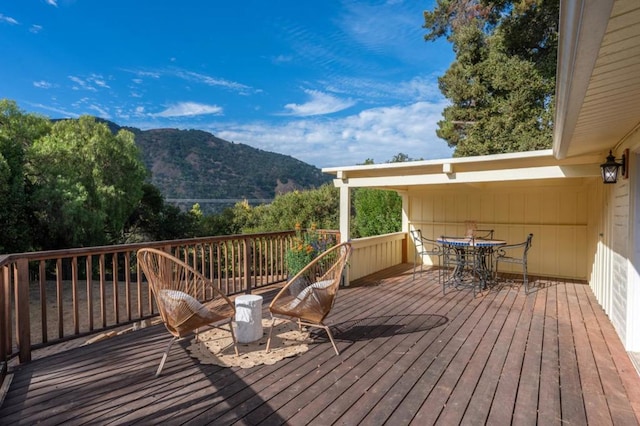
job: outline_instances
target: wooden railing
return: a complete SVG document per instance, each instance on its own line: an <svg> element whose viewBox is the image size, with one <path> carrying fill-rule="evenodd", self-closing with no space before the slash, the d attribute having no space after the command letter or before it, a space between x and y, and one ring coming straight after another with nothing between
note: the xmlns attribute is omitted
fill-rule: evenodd
<svg viewBox="0 0 640 426"><path fill-rule="evenodd" d="M8 360L17 356L20 362L30 361L32 349L141 321L157 315L150 289L137 267L136 252L141 247L153 247L163 249L182 259L213 281L222 291L229 295L241 293L285 281L287 277L284 255L296 231L214 237L27 253L0 256L0 380L6 372ZM338 233L334 231L321 231L338 241Z"/></svg>

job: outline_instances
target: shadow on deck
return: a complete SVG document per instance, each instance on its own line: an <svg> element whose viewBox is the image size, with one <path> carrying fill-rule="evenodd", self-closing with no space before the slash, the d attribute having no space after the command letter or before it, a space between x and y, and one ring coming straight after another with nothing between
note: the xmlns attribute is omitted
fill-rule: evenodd
<svg viewBox="0 0 640 426"><path fill-rule="evenodd" d="M547 424L640 424L640 379L614 330L586 283L536 279L534 292L527 295L516 285L497 287L475 298L470 290L450 290L443 296L435 270L430 270L413 280L409 264L388 269L341 289L328 323L332 325L341 354L336 356L325 335L320 332L307 353L271 364L244 369L201 364L187 353L188 340L174 345L160 379L153 376L170 335L160 325L56 353L49 351L28 364L15 367L11 385L0 411L1 424L158 424L234 424L393 424L508 424L512 422Z"/></svg>

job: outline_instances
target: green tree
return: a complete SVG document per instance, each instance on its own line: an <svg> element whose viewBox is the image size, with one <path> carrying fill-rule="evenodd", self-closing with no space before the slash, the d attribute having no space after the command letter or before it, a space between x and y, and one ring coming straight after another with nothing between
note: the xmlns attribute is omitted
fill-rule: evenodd
<svg viewBox="0 0 640 426"><path fill-rule="evenodd" d="M53 125L50 133L35 141L29 153L30 176L35 189L33 202L40 207L36 212L39 223L42 248L61 248L103 244L121 241L125 224L138 205L143 193L143 184L147 174L131 132L122 129L114 136L105 123L98 123L93 117L83 116L76 120L61 120Z"/></svg>
<svg viewBox="0 0 640 426"><path fill-rule="evenodd" d="M33 213L34 207L31 202L31 193L32 189L25 177L25 169L26 153L33 141L48 133L50 129L50 122L47 118L34 114L27 114L20 110L15 102L3 98L0 102L0 206L0 228L2 232L0 239L0 252L8 253L32 250L33 238L32 230L34 218Z"/></svg>
<svg viewBox="0 0 640 426"><path fill-rule="evenodd" d="M401 198L395 191L364 188L358 188L354 191L353 200L355 211L355 215L352 222L352 232L354 237L363 237L379 235L396 232L400 232L402 224L401 220L402 202Z"/></svg>
<svg viewBox="0 0 640 426"><path fill-rule="evenodd" d="M245 233L274 231L295 229L296 224L300 224L304 227L309 227L314 223L318 229L337 229L339 220L339 191L331 184L326 184L316 189L301 191L294 191L284 194L278 195L271 204L258 206L253 208L246 203L239 203L234 206L235 227Z"/></svg>
<svg viewBox="0 0 640 426"><path fill-rule="evenodd" d="M438 123L437 135L455 148L454 157L542 149L550 147L552 138L553 98L555 86L555 59L557 50L558 0L537 0L521 1L439 0L433 11L425 12L426 39L431 41L445 35L452 44L457 58L439 81L440 90L452 102L443 112L444 119Z"/></svg>
<svg viewBox="0 0 640 426"><path fill-rule="evenodd" d="M366 188L356 188L353 193L353 202L355 214L352 223L352 232L354 237L363 237L379 235L388 233L399 232L402 227L402 200L399 194L394 191ZM393 163L415 161L406 154L400 152L392 157L388 162ZM373 160L367 159L364 164L374 164Z"/></svg>
<svg viewBox="0 0 640 426"><path fill-rule="evenodd" d="M225 235L209 231L206 226L210 217L200 215L202 213L182 212L178 207L166 204L163 196L157 187L149 183L143 183L142 188L143 194L137 206L126 223L124 237L121 243L128 243L177 239L199 236L218 235Z"/></svg>

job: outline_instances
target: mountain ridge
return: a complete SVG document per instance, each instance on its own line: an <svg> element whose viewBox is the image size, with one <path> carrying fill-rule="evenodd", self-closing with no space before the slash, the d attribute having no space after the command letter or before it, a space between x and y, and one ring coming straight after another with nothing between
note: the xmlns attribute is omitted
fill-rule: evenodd
<svg viewBox="0 0 640 426"><path fill-rule="evenodd" d="M134 127L122 126L107 120L100 120L106 123L113 133L123 129L132 132L135 137L135 141L141 152L143 162L151 173L150 182L158 188L166 199L273 199L276 195L296 190L312 189L330 181L331 177L322 173L320 169L289 156L262 150L243 144L228 141L202 130L185 130L169 128L142 130Z"/></svg>

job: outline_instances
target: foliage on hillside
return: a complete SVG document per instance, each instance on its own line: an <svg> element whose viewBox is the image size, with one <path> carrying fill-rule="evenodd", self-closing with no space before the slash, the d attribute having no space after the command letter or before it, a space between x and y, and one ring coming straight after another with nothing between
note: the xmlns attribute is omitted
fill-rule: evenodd
<svg viewBox="0 0 640 426"><path fill-rule="evenodd" d="M329 176L323 174L320 169L288 156L265 151L242 144L233 143L219 138L208 132L196 130L162 129L144 130L129 127L125 128L134 133L137 144L141 150L143 161L151 172L151 183L157 187L166 198L191 199L273 199L281 188L296 189L306 189L318 187L331 180ZM112 129L118 129L117 125L111 124Z"/></svg>

